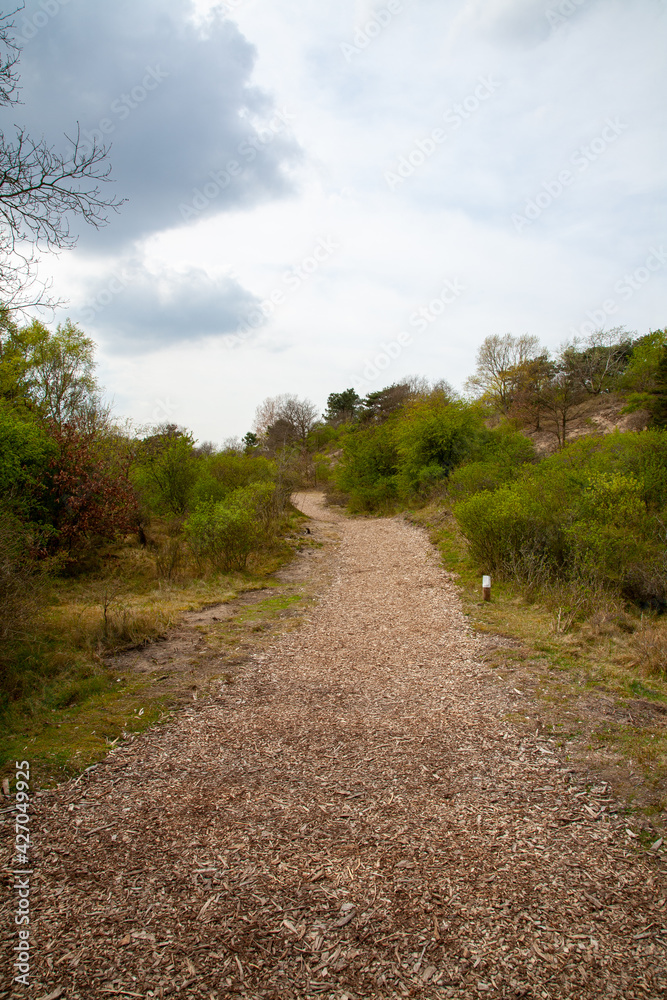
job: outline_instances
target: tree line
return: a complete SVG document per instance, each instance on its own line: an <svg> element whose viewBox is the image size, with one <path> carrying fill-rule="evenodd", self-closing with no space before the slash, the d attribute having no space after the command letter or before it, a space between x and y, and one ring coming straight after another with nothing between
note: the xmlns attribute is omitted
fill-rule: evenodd
<svg viewBox="0 0 667 1000"><path fill-rule="evenodd" d="M423 379L407 380L358 399L352 389L331 395L325 418L331 429L329 497L359 514L384 514L429 505L452 514L480 571L513 581L548 600L570 603L583 617L611 600L661 612L667 608L667 330L657 330L640 337L618 329L593 332L585 341L566 344L553 356L533 337L489 336L480 347L475 370L461 396L443 382L430 385ZM642 432L601 433L589 419L606 399L618 414L641 411ZM554 446L537 452L534 441L547 437ZM574 418L580 417L576 436L570 437Z"/></svg>
<svg viewBox="0 0 667 1000"><path fill-rule="evenodd" d="M566 442L570 422L577 417L589 399L617 392L626 398L626 413L645 408L654 427L667 424L667 330L655 330L641 337L627 333L622 327L608 330L598 329L582 340L570 341L554 354L546 350L535 336L492 336L485 339L478 353L476 371L467 381L466 388L472 396L484 402L497 414L523 428L552 430L560 446Z"/></svg>

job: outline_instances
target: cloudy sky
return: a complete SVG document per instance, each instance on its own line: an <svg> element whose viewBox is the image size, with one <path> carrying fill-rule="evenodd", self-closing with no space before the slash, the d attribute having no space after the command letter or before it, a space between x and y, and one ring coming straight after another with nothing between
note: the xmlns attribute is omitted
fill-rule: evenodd
<svg viewBox="0 0 667 1000"><path fill-rule="evenodd" d="M82 229L77 248L42 263L70 317L99 343L100 375L119 413L143 424L168 419L186 425L200 438L219 442L249 430L256 405L267 396L290 391L324 406L328 393L354 385L362 395L414 373L461 386L474 367L477 346L489 333L537 334L549 348L596 328L622 326L641 334L667 324L666 82L667 2L649 0L236 0L213 4L203 0L28 0L15 22L21 39L22 107L3 112L56 144L80 124L83 142L101 139L109 143L114 195L127 200L103 230Z"/></svg>

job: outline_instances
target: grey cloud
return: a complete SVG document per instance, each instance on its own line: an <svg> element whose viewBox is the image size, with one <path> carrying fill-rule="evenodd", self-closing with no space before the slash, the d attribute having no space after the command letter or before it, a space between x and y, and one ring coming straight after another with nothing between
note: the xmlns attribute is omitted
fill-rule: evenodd
<svg viewBox="0 0 667 1000"><path fill-rule="evenodd" d="M110 144L114 194L129 200L101 232L83 226L79 243L103 253L153 232L181 225L183 221L284 196L292 190L289 168L299 160L300 150L290 133L290 112L276 108L268 95L249 84L256 52L233 23L219 14L203 29L194 24L190 0L117 0L105 5L81 0L30 0L14 21L24 38L20 65L23 106L15 110L15 118L37 136L44 134L50 143L60 143L64 132L71 136L79 120L84 140L94 136ZM210 197L196 198L207 184ZM188 215L182 207L194 204L198 207Z"/></svg>
<svg viewBox="0 0 667 1000"><path fill-rule="evenodd" d="M141 262L136 261L91 284L84 303L69 310L73 319L101 340L108 351L126 353L147 353L175 344L232 333L245 324L248 316L256 314L259 300L233 280L228 278L214 279L201 269L193 268L179 271L165 270L158 274L151 273Z"/></svg>

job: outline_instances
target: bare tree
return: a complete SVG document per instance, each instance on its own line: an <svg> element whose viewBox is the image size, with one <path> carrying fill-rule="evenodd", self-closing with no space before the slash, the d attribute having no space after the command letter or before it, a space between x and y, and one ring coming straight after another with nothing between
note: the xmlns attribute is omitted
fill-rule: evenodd
<svg viewBox="0 0 667 1000"><path fill-rule="evenodd" d="M517 371L528 361L537 357L541 351L539 340L536 336L524 335L516 337L511 334L493 335L485 338L478 351L476 372L467 380L466 389L476 397L488 400L498 410L505 415L509 413L517 386Z"/></svg>
<svg viewBox="0 0 667 1000"><path fill-rule="evenodd" d="M266 434L268 428L280 417L280 409L284 396L267 397L256 409L253 427L254 432L260 437Z"/></svg>
<svg viewBox="0 0 667 1000"><path fill-rule="evenodd" d="M265 449L272 453L291 444L305 444L309 433L317 419L318 409L311 401L289 394L266 398L258 407L255 414L254 431L259 437Z"/></svg>
<svg viewBox="0 0 667 1000"><path fill-rule="evenodd" d="M316 422L318 414L318 408L310 401L306 399L302 400L295 396L287 395L281 408L280 416L293 427L298 439L305 443L308 434Z"/></svg>
<svg viewBox="0 0 667 1000"><path fill-rule="evenodd" d="M521 427L532 426L535 431L541 431L541 417L545 409L544 393L549 389L557 369L547 352L517 365L512 371L514 381L512 399L507 416Z"/></svg>
<svg viewBox="0 0 667 1000"><path fill-rule="evenodd" d="M590 395L596 395L613 390L619 377L627 365L632 352L632 336L621 326L609 330L597 329L583 341L576 339L564 347L561 353L562 362L575 381Z"/></svg>
<svg viewBox="0 0 667 1000"><path fill-rule="evenodd" d="M12 38L13 23L12 19L22 6L7 14L0 14L0 45L4 50L0 58L0 105L10 105L18 102L17 92L18 84L15 68L18 62L20 50Z"/></svg>
<svg viewBox="0 0 667 1000"><path fill-rule="evenodd" d="M65 137L69 147L64 154L49 146L44 140L36 141L18 127L11 134L0 129L0 297L10 308L22 308L39 303L48 304L46 286L38 281L36 270L40 252L71 248L77 241L70 228L70 218L74 216L97 228L107 223L109 210L117 210L122 201L102 195L101 183L109 180L110 167L106 163L107 147L82 145L78 126L74 138ZM0 15L0 107L17 104L19 49L13 38L13 14Z"/></svg>
<svg viewBox="0 0 667 1000"><path fill-rule="evenodd" d="M547 424L547 428L555 434L560 448L564 447L567 438L568 426L571 421L577 414L581 405L586 397L586 392L582 387L563 366L555 366L553 373L541 392L541 407L547 415L553 422L551 426Z"/></svg>

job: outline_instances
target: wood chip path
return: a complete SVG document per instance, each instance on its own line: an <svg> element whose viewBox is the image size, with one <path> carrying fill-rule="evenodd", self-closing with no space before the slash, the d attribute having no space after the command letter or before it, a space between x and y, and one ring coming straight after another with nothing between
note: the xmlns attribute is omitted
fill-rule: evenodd
<svg viewBox="0 0 667 1000"><path fill-rule="evenodd" d="M300 495L298 503L326 531L335 526L341 540L324 555L331 579L303 625L282 635L213 700L180 713L173 722L121 746L98 768L34 801L32 996L92 1000L104 997L246 998L359 1000L396 997L656 998L667 995L666 883L659 858L639 851L604 784L591 787L546 737L525 737L506 718L518 701L478 660L480 647L462 612L455 588L421 531L397 519L343 519L326 510L317 494ZM12 943L11 900L3 907L4 940ZM3 995L26 996L18 986Z"/></svg>

